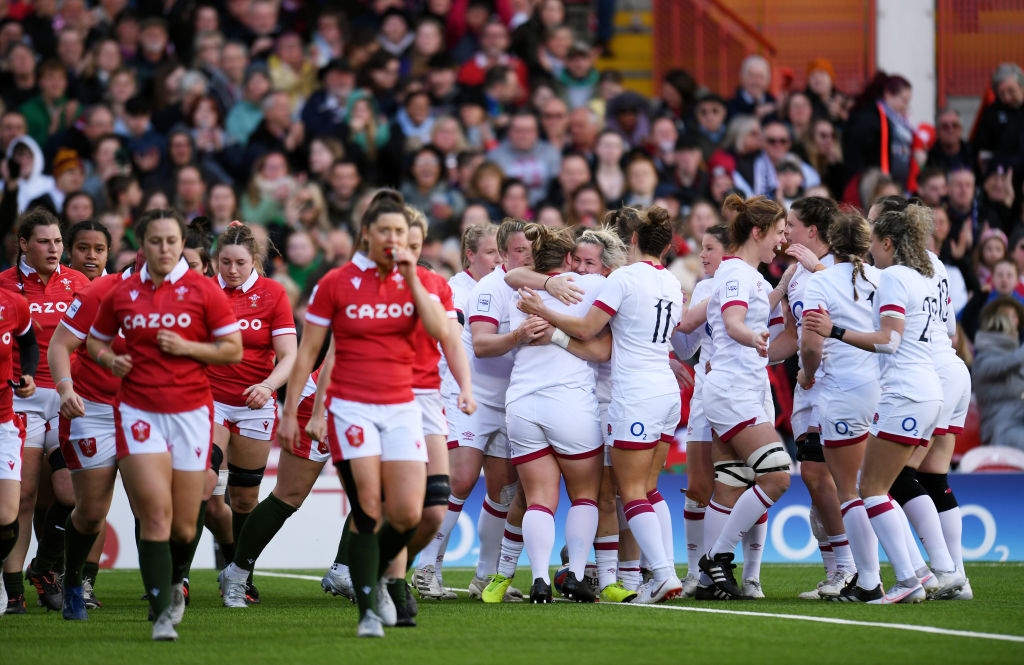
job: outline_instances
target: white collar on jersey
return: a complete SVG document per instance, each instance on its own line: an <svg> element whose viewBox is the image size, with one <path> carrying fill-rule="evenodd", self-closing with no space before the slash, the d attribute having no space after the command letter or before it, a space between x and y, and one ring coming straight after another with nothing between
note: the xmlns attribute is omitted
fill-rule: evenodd
<svg viewBox="0 0 1024 665"><path fill-rule="evenodd" d="M361 252L356 252L352 258L352 263L362 271L366 271L377 268L377 264L363 253Z"/></svg>
<svg viewBox="0 0 1024 665"><path fill-rule="evenodd" d="M238 287L243 293L246 293L256 282L259 276L258 272L253 268L250 275L243 284ZM221 289L229 287L219 272L217 277Z"/></svg>
<svg viewBox="0 0 1024 665"><path fill-rule="evenodd" d="M182 257L165 279L171 283L175 283L189 271L189 266L187 261ZM150 280L148 268L148 262L142 266L139 273L140 279L144 283Z"/></svg>
<svg viewBox="0 0 1024 665"><path fill-rule="evenodd" d="M20 269L22 274L26 275L36 273L37 271L27 263L24 256L22 256L20 262ZM58 262L55 272L60 275L62 265Z"/></svg>

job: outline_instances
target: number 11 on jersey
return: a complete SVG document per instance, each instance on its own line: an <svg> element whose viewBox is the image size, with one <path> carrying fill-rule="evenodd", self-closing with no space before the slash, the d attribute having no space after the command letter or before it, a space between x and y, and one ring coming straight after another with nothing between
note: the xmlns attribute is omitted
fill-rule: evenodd
<svg viewBox="0 0 1024 665"><path fill-rule="evenodd" d="M661 343L667 342L667 337L671 323L671 311L673 304L670 300L659 299L655 306L657 319L652 337L652 343L658 343L658 339L659 331L661 331ZM663 311L665 316L664 326L662 330L662 317Z"/></svg>

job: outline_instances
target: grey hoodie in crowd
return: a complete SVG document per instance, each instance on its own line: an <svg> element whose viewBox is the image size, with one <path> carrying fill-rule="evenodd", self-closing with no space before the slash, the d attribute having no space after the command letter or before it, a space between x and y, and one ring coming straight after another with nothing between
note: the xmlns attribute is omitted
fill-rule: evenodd
<svg viewBox="0 0 1024 665"><path fill-rule="evenodd" d="M975 395L980 411L980 435L984 444L1009 446L1024 450L1024 349L1015 338L999 332L979 331L975 338L975 356L972 368L973 384Z"/></svg>

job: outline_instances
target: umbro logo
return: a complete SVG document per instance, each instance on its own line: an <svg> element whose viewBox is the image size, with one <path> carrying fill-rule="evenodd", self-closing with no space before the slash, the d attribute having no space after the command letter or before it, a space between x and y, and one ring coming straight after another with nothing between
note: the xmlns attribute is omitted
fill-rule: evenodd
<svg viewBox="0 0 1024 665"><path fill-rule="evenodd" d="M137 290L130 290L129 294L132 300L134 303L139 295L139 291Z"/></svg>
<svg viewBox="0 0 1024 665"><path fill-rule="evenodd" d="M354 288L358 290L360 288L361 282L362 281L360 277L354 277L350 280Z"/></svg>

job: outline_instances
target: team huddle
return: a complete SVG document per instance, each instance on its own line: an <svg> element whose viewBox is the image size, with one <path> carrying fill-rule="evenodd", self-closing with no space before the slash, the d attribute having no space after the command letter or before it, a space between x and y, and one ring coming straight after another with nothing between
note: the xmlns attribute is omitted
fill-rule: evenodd
<svg viewBox="0 0 1024 665"><path fill-rule="evenodd" d="M321 278L309 299L300 341L283 286L264 276L255 235L236 221L210 246L175 210L149 210L134 225L141 248L135 267L108 276L103 268L110 239L101 225L83 221L67 232L70 266L60 264L65 249L57 218L37 208L19 219L19 264L0 276L0 464L0 612L25 613L24 572L34 515L42 513L38 548L27 573L43 604L73 621L89 618L105 519L119 470L135 516L140 569L156 640L175 640L188 603L188 572L202 528L231 500L223 520L234 544L218 580L225 607L244 608L260 600L251 575L261 552L306 498L327 460L332 460L352 507L322 587L359 605L358 636L381 637L385 626L414 626L419 598L454 598L442 581L445 546L482 471L487 493L477 526L481 551L469 594L486 602L552 602L552 587L574 602L656 603L679 597L713 600L763 598L759 574L768 511L789 487L792 461L777 432L767 366L797 354L800 364L791 422L827 577L803 598L884 604L973 597L962 561L960 513L946 479L956 434L962 431L970 394L970 376L950 344L955 327L945 268L927 248L930 212L897 196L880 200L864 218L817 196L796 201L789 212L765 197L726 199L726 223L712 226L700 240L705 279L688 295L661 262L673 239L672 223L666 210L621 208L596 229L550 228L516 219L464 229L461 272L448 281L416 262L427 234L427 220L392 190L380 190L363 215L359 249L351 261ZM686 440L688 479L684 512L689 572L676 576L672 514L657 485L675 437ZM569 496L562 569L550 576L562 483ZM757 269L786 244L795 262L774 288ZM263 502L257 495L273 441L281 447L276 486ZM898 580L888 591L880 586L879 542ZM530 566L527 593L512 585L524 547ZM679 429L683 386L693 388L685 429ZM732 559L742 542L744 568L738 581ZM910 524L926 547L925 564Z"/></svg>

